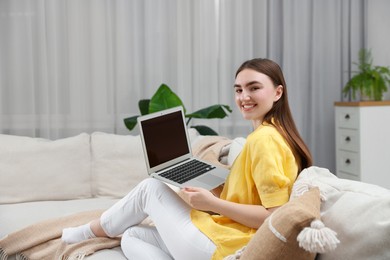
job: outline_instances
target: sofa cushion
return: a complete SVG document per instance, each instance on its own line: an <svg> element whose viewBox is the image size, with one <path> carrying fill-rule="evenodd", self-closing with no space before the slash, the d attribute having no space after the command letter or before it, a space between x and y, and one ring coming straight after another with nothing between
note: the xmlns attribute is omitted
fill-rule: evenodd
<svg viewBox="0 0 390 260"><path fill-rule="evenodd" d="M325 225L335 231L340 242L338 246L335 250L319 255L318 259L322 260L345 259L363 260L370 259L390 259L390 190L383 188L379 186L361 182L338 178L326 169L317 167L311 167L302 171L293 187L314 186L319 187L324 200L321 206L321 218Z"/></svg>
<svg viewBox="0 0 390 260"><path fill-rule="evenodd" d="M93 195L99 197L109 197L120 198L124 196L136 185L142 180L148 177L141 143L140 136L111 134L99 132L95 132L91 134L91 138L92 172Z"/></svg>
<svg viewBox="0 0 390 260"><path fill-rule="evenodd" d="M32 224L45 220L71 215L75 213L87 211L91 210L106 209L113 205L118 199L98 198L90 198L88 199L83 199L60 201L41 201L21 203L0 205L0 239L11 233L27 227ZM99 260L111 259L122 260L126 259L119 246L115 248L102 250L84 258L84 259ZM14 254L7 259L12 260L16 259Z"/></svg>
<svg viewBox="0 0 390 260"><path fill-rule="evenodd" d="M298 234L306 227L310 226L311 222L320 217L320 194L318 189L312 189L301 196L290 201L278 209L266 219L264 223L257 231L244 250L240 259L250 260L253 259L275 260L286 259L298 259L302 260L315 258L315 254L306 251L300 247L297 241Z"/></svg>
<svg viewBox="0 0 390 260"><path fill-rule="evenodd" d="M59 201L40 201L0 205L0 221L1 225L0 232L0 239L6 235L41 221L55 218L70 215L79 212L102 209L107 209L119 200L115 199L105 198L89 198L87 199L83 199Z"/></svg>
<svg viewBox="0 0 390 260"><path fill-rule="evenodd" d="M0 204L45 200L59 200L88 198L92 196L91 192L90 177L90 136L84 133L76 136L52 141L47 139L26 137L0 134Z"/></svg>

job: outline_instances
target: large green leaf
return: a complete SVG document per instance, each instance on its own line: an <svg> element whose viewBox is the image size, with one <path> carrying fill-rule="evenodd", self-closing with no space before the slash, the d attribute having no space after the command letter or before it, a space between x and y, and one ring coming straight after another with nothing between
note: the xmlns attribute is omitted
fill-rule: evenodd
<svg viewBox="0 0 390 260"><path fill-rule="evenodd" d="M184 105L182 101L167 85L163 84L162 84L153 96L150 101L149 106L149 113L157 112L166 109L179 106L183 106L184 112L185 110Z"/></svg>
<svg viewBox="0 0 390 260"><path fill-rule="evenodd" d="M197 126L192 126L192 128L195 128L199 133L199 134L204 136L205 135L218 135L218 133L214 131L214 130L207 126L201 125L195 125Z"/></svg>
<svg viewBox="0 0 390 260"><path fill-rule="evenodd" d="M134 117L125 118L124 121L125 126L126 126L130 131L133 130L137 123L137 118L140 116L132 116Z"/></svg>
<svg viewBox="0 0 390 260"><path fill-rule="evenodd" d="M187 118L199 118L204 119L223 118L229 115L228 114L227 112L229 112L231 113L232 111L230 107L226 105L222 105L218 104L219 105L214 105L197 111L190 114L186 115Z"/></svg>
<svg viewBox="0 0 390 260"><path fill-rule="evenodd" d="M149 114L149 109L150 99L142 99L144 100L140 100L138 104L141 115L144 115Z"/></svg>
<svg viewBox="0 0 390 260"><path fill-rule="evenodd" d="M144 99L139 101L138 105L141 115L145 115L151 113L156 112L173 107L182 106L186 115L186 111L186 110L182 101L166 84L162 84L156 92L151 99ZM187 124L193 118L205 119L222 118L226 117L232 111L229 106L225 105L215 105L197 111L186 116L188 119ZM197 126L191 126L196 129L203 135L218 135L214 130L209 127L202 125ZM130 131L133 130L137 123L137 118L140 116L132 116L134 117L125 118L124 121L125 125Z"/></svg>

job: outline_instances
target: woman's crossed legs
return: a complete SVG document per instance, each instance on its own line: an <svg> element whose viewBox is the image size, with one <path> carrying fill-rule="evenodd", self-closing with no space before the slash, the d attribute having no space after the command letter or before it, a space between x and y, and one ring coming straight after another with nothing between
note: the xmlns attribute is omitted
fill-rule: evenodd
<svg viewBox="0 0 390 260"><path fill-rule="evenodd" d="M67 229L63 230L63 240L68 243L77 242L95 236L103 236L114 237L123 234L122 239L122 248L127 258L135 258L140 253L144 258L150 255L150 259L156 259L156 254L158 254L160 259L210 259L216 248L215 244L196 227L193 224L190 217L191 208L171 189L163 183L155 179L150 178L145 180L138 185L123 198L102 214L100 218L80 227ZM138 225L148 216L153 220L155 227L142 226Z"/></svg>

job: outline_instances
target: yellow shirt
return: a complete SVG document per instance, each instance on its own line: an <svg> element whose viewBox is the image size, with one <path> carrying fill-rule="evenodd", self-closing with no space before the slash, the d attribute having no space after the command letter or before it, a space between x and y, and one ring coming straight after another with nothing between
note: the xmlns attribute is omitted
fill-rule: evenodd
<svg viewBox="0 0 390 260"><path fill-rule="evenodd" d="M232 167L230 173L220 197L226 200L243 204L262 205L266 208L280 206L288 202L292 187L297 176L298 168L295 158L288 144L275 128L270 125L262 125L247 137L247 141ZM224 216L210 214L192 209L191 216L192 222L206 235L214 242L217 247L212 259L220 259L233 253L247 244L257 230L250 228L236 222Z"/></svg>

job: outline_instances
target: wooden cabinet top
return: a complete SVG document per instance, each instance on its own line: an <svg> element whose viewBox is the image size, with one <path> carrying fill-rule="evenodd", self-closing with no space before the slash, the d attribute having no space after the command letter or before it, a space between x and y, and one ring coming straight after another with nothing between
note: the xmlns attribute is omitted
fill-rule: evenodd
<svg viewBox="0 0 390 260"><path fill-rule="evenodd" d="M367 101L349 102L335 102L334 105L337 106L343 106L356 107L373 106L390 106L390 100L385 100L387 101Z"/></svg>

